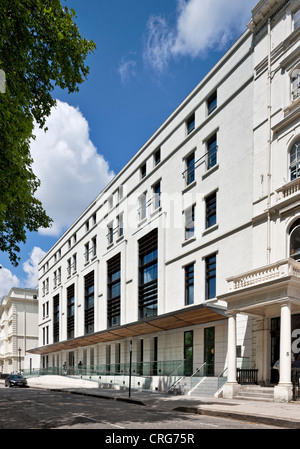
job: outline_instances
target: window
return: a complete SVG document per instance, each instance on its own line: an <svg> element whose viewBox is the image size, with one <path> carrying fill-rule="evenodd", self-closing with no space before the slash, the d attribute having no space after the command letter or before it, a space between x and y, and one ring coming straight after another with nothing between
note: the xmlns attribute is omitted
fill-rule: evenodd
<svg viewBox="0 0 300 449"><path fill-rule="evenodd" d="M217 93L216 91L208 98L207 103L207 111L208 115L214 111L216 109L217 105Z"/></svg>
<svg viewBox="0 0 300 449"><path fill-rule="evenodd" d="M216 193L213 193L213 194L207 197L206 200L206 228L208 228L216 224Z"/></svg>
<svg viewBox="0 0 300 449"><path fill-rule="evenodd" d="M186 169L184 173L187 185L191 184L195 179L195 155L193 151L186 159Z"/></svg>
<svg viewBox="0 0 300 449"><path fill-rule="evenodd" d="M84 251L85 261L86 263L89 262L89 243L88 241L85 245L85 253Z"/></svg>
<svg viewBox="0 0 300 449"><path fill-rule="evenodd" d="M85 227L87 233L89 230L89 220L87 220L85 224Z"/></svg>
<svg viewBox="0 0 300 449"><path fill-rule="evenodd" d="M95 257L97 252L97 238L95 237L93 238L92 239L92 247L91 252L92 250L92 256Z"/></svg>
<svg viewBox="0 0 300 449"><path fill-rule="evenodd" d="M161 160L161 152L160 147L154 154L154 166L155 166L159 164Z"/></svg>
<svg viewBox="0 0 300 449"><path fill-rule="evenodd" d="M195 205L193 205L185 211L185 240L186 240L193 237L195 228L194 229L195 216L194 218L195 210Z"/></svg>
<svg viewBox="0 0 300 449"><path fill-rule="evenodd" d="M71 262L71 258L67 260L67 273L68 277L71 276L71 264L72 266Z"/></svg>
<svg viewBox="0 0 300 449"><path fill-rule="evenodd" d="M85 307L85 334L88 334L94 332L94 271L93 271L84 277Z"/></svg>
<svg viewBox="0 0 300 449"><path fill-rule="evenodd" d="M190 134L195 128L195 114L193 113L188 119L186 122L187 132L187 134Z"/></svg>
<svg viewBox="0 0 300 449"><path fill-rule="evenodd" d="M124 214L122 213L120 214L119 214L117 218L118 228L118 236L121 237L124 235Z"/></svg>
<svg viewBox="0 0 300 449"><path fill-rule="evenodd" d="M185 305L189 305L194 303L194 264L191 264L185 267Z"/></svg>
<svg viewBox="0 0 300 449"><path fill-rule="evenodd" d="M156 228L154 230L141 239L139 241L139 287L138 294L139 316L141 318L157 315L158 285L158 233Z"/></svg>
<svg viewBox="0 0 300 449"><path fill-rule="evenodd" d="M300 9L298 9L293 15L293 25L295 31L300 25Z"/></svg>
<svg viewBox="0 0 300 449"><path fill-rule="evenodd" d="M59 295L56 295L53 299L53 340L54 342L58 342L59 340Z"/></svg>
<svg viewBox="0 0 300 449"><path fill-rule="evenodd" d="M290 173L291 181L299 177L300 175L300 139L298 139L293 145L291 148L290 153Z"/></svg>
<svg viewBox="0 0 300 449"><path fill-rule="evenodd" d="M67 338L69 339L74 338L74 324L75 304L75 291L74 284L73 284L67 288Z"/></svg>
<svg viewBox="0 0 300 449"><path fill-rule="evenodd" d="M109 327L120 325L120 315L121 281L121 257L120 252L118 255L108 261L107 262L107 285L108 289L107 310L107 319Z"/></svg>
<svg viewBox="0 0 300 449"><path fill-rule="evenodd" d="M139 219L140 221L146 218L146 193L144 193L144 194L140 196L139 201Z"/></svg>
<svg viewBox="0 0 300 449"><path fill-rule="evenodd" d="M206 269L206 292L205 294L206 300L210 299L215 298L216 294L216 255L211 255L205 259Z"/></svg>
<svg viewBox="0 0 300 449"><path fill-rule="evenodd" d="M111 195L108 199L108 207L110 210L113 206L113 195Z"/></svg>
<svg viewBox="0 0 300 449"><path fill-rule="evenodd" d="M123 185L120 185L118 189L118 200L120 201L123 197Z"/></svg>
<svg viewBox="0 0 300 449"><path fill-rule="evenodd" d="M160 181L156 183L153 188L154 198L154 203L153 201L154 209L155 209L159 208L161 204L161 185Z"/></svg>
<svg viewBox="0 0 300 449"><path fill-rule="evenodd" d="M291 93L292 97L292 101L294 101L300 97L300 69L299 67L295 69L294 69L291 75L291 88L292 92Z"/></svg>
<svg viewBox="0 0 300 449"><path fill-rule="evenodd" d="M107 228L108 232L107 234L108 244L109 245L113 243L113 236L114 232L113 227L113 222L109 223Z"/></svg>
<svg viewBox="0 0 300 449"><path fill-rule="evenodd" d="M94 213L93 216L93 223L95 226L96 222L96 213Z"/></svg>
<svg viewBox="0 0 300 449"><path fill-rule="evenodd" d="M75 253L73 256L73 261L72 265L73 269L73 275L77 270L77 256Z"/></svg>
<svg viewBox="0 0 300 449"><path fill-rule="evenodd" d="M299 219L294 222L294 223L291 228L289 233L290 235L290 257L297 261L300 261L300 219Z"/></svg>
<svg viewBox="0 0 300 449"><path fill-rule="evenodd" d="M207 141L207 169L209 169L216 165L217 161L217 135L215 134L208 140Z"/></svg>
<svg viewBox="0 0 300 449"><path fill-rule="evenodd" d="M141 178L143 179L146 175L146 163L140 168Z"/></svg>

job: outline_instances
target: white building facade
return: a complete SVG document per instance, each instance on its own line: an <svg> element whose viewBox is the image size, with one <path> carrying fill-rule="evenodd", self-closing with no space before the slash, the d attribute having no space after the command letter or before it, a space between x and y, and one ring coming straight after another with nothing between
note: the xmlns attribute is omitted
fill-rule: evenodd
<svg viewBox="0 0 300 449"><path fill-rule="evenodd" d="M33 289L12 288L7 296L4 296L0 304L0 373L5 375L14 372L22 371L29 373L40 367L40 356L28 352L38 346L38 307L37 290Z"/></svg>
<svg viewBox="0 0 300 449"><path fill-rule="evenodd" d="M236 367L256 369L259 383L276 383L275 400L284 401L291 399L291 363L298 353L297 343L300 307L298 255L300 251L300 120L300 0L261 0L253 10L248 28L217 64L60 239L41 261L39 271L39 347L35 352L41 354L43 367L77 367L78 362L98 372L122 373L126 371L131 356L135 372L149 376L153 388L165 388L164 379L177 370L188 376L200 370L208 376L228 375L223 395L231 398L239 387ZM272 367L280 357L280 377Z"/></svg>

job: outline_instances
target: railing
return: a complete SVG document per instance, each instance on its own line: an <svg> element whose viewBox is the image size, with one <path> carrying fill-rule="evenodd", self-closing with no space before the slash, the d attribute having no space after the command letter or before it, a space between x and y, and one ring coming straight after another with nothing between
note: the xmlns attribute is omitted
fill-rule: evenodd
<svg viewBox="0 0 300 449"><path fill-rule="evenodd" d="M238 384L253 384L257 385L258 381L257 382L258 376L258 369L245 369L237 368L237 380Z"/></svg>
<svg viewBox="0 0 300 449"><path fill-rule="evenodd" d="M300 368L292 368L292 375L293 393L293 400L296 401L300 396Z"/></svg>
<svg viewBox="0 0 300 449"><path fill-rule="evenodd" d="M280 188L276 190L276 191L278 195L278 200L276 201L280 201L281 199L285 199L290 196L300 191L300 179L299 177L286 184Z"/></svg>
<svg viewBox="0 0 300 449"><path fill-rule="evenodd" d="M277 279L292 275L296 277L300 277L300 263L292 259L286 259L248 272L240 275L226 279L229 284L229 290L237 290L249 287L271 281Z"/></svg>
<svg viewBox="0 0 300 449"><path fill-rule="evenodd" d="M201 164L206 162L206 168L209 169L213 167L213 166L217 164L217 156L218 146L216 145L215 147L208 151L202 156L192 164L192 166L187 168L182 174L183 177L187 183L188 184L189 184L188 180L190 177L194 172Z"/></svg>
<svg viewBox="0 0 300 449"><path fill-rule="evenodd" d="M228 367L226 367L218 376L218 392L226 382L227 376L224 375L225 373L228 369Z"/></svg>

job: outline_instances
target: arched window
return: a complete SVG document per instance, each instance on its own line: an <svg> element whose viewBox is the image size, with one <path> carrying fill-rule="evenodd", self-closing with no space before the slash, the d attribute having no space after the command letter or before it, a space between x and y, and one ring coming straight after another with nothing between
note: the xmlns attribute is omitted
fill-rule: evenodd
<svg viewBox="0 0 300 449"><path fill-rule="evenodd" d="M290 175L291 181L299 177L300 175L300 138L296 140L291 148L290 153Z"/></svg>
<svg viewBox="0 0 300 449"><path fill-rule="evenodd" d="M290 230L290 257L297 261L300 261L300 219L299 219L295 221Z"/></svg>

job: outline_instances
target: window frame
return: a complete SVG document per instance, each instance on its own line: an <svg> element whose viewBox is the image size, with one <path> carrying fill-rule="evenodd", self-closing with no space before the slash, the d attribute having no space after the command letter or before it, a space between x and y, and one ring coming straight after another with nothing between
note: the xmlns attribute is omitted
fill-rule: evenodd
<svg viewBox="0 0 300 449"><path fill-rule="evenodd" d="M207 99L206 103L207 107L207 115L210 115L215 109L216 111L217 105L217 90L215 90Z"/></svg>
<svg viewBox="0 0 300 449"><path fill-rule="evenodd" d="M206 229L208 229L216 225L217 221L217 192L215 191L210 194L210 195L206 196L205 201L205 205L206 209L205 214L205 223Z"/></svg>
<svg viewBox="0 0 300 449"><path fill-rule="evenodd" d="M194 304L194 267L195 263L194 262L190 264L189 264L184 267L185 273L185 305L190 305ZM192 296L191 294L190 287L192 287Z"/></svg>

